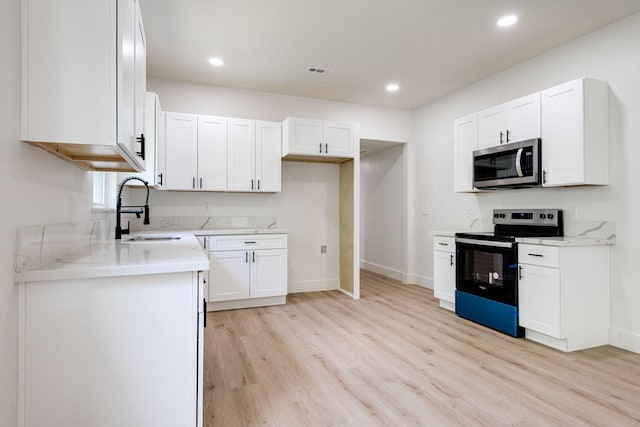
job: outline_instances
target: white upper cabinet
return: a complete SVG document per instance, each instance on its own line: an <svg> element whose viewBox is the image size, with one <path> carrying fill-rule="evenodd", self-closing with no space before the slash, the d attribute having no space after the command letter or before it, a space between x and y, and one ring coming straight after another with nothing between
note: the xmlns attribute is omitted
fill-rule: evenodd
<svg viewBox="0 0 640 427"><path fill-rule="evenodd" d="M144 133L144 106L146 54L144 30L137 0L88 0L80 2L55 2L48 0L22 0L22 139L89 170L132 171L140 172L145 169L143 144Z"/></svg>
<svg viewBox="0 0 640 427"><path fill-rule="evenodd" d="M267 192L280 192L282 188L281 179L282 181L282 154L281 150L282 140L282 124L277 122L256 121L256 170L257 190Z"/></svg>
<svg viewBox="0 0 640 427"><path fill-rule="evenodd" d="M229 131L228 152L228 191L252 191L257 188L257 181L255 175L255 159L256 155L255 144L255 121L251 120L235 119L230 119L228 126Z"/></svg>
<svg viewBox="0 0 640 427"><path fill-rule="evenodd" d="M608 88L606 82L585 78L581 78L542 91L542 152L543 186L594 185L608 185Z"/></svg>
<svg viewBox="0 0 640 427"><path fill-rule="evenodd" d="M146 92L145 97L145 106L144 110L145 116L145 147L146 171L134 174L128 173L120 173L118 179L120 181L129 176L136 176L148 182L150 186L157 188L162 188L163 168L159 167L159 156L162 149L160 139L161 117L161 109L158 94L151 92ZM125 185L136 187L144 185L140 181L132 180Z"/></svg>
<svg viewBox="0 0 640 427"><path fill-rule="evenodd" d="M541 118L540 93L539 92L496 106L478 113L478 149L486 148L506 143L516 142L536 138L540 138L541 132Z"/></svg>
<svg viewBox="0 0 640 427"><path fill-rule="evenodd" d="M165 159L166 165L165 188L171 190L195 190L198 160L197 115L171 112L165 114L165 151L166 155Z"/></svg>
<svg viewBox="0 0 640 427"><path fill-rule="evenodd" d="M210 191L225 191L227 188L227 174L228 124L229 120L223 117L207 116L198 115L197 120L197 171L192 171L196 176L196 189Z"/></svg>
<svg viewBox="0 0 640 427"><path fill-rule="evenodd" d="M281 124L276 122L266 122L238 119L229 119L229 155L228 159L229 171L229 178L228 190L246 192L281 192Z"/></svg>
<svg viewBox="0 0 640 427"><path fill-rule="evenodd" d="M454 121L454 192L473 192L473 151L477 149L478 139L478 117L476 113L463 117Z"/></svg>
<svg viewBox="0 0 640 427"><path fill-rule="evenodd" d="M325 158L330 159L351 158L355 157L357 136L355 124L294 117L288 117L283 121L282 157L294 160L301 156L306 157Z"/></svg>

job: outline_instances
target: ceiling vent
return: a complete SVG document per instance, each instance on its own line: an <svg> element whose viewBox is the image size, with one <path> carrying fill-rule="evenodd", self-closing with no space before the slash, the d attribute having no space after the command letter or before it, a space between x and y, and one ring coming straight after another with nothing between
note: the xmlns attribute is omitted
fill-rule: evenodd
<svg viewBox="0 0 640 427"><path fill-rule="evenodd" d="M308 70L309 72L319 74L326 74L334 72L332 71L334 70L325 69L317 67L309 67Z"/></svg>

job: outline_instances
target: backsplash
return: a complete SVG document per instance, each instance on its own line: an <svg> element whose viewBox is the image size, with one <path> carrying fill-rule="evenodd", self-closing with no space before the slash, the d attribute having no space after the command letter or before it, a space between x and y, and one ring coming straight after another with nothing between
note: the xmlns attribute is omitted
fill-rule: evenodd
<svg viewBox="0 0 640 427"><path fill-rule="evenodd" d="M219 216L199 217L178 216L174 217L150 217L150 225L144 225L141 220L135 220L131 221L131 231L178 230L202 230L225 229L269 229L276 228L277 220L275 216Z"/></svg>
<svg viewBox="0 0 640 427"><path fill-rule="evenodd" d="M15 272L27 271L55 261L60 258L68 255L87 252L89 247L98 242L114 238L114 226L111 220L96 220L72 223L54 224L38 226L25 227L17 229Z"/></svg>

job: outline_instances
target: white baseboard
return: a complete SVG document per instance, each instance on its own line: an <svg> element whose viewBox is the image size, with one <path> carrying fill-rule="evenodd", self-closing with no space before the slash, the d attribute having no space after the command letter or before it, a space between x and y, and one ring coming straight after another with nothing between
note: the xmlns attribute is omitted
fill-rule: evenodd
<svg viewBox="0 0 640 427"><path fill-rule="evenodd" d="M609 341L610 345L617 347L636 353L640 353L640 334L615 328L609 328Z"/></svg>
<svg viewBox="0 0 640 427"><path fill-rule="evenodd" d="M402 282L407 284L407 275L403 272L392 268L369 262L362 260L360 262L360 268L366 270L371 271Z"/></svg>
<svg viewBox="0 0 640 427"><path fill-rule="evenodd" d="M288 293L312 292L319 291L338 290L340 282L339 279L330 279L326 280L313 280L307 281L289 282L288 287Z"/></svg>
<svg viewBox="0 0 640 427"><path fill-rule="evenodd" d="M408 278L407 283L411 284L415 284L429 289L433 289L433 279L425 276L417 275L413 274L415 275L409 275Z"/></svg>

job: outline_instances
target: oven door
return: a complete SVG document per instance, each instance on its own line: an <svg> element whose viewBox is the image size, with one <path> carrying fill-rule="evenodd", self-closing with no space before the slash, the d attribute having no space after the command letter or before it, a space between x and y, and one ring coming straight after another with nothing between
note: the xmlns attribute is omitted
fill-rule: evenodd
<svg viewBox="0 0 640 427"><path fill-rule="evenodd" d="M518 267L517 262L517 244L513 242L495 241L465 238L456 238L456 289L461 291L513 306L517 306Z"/></svg>

